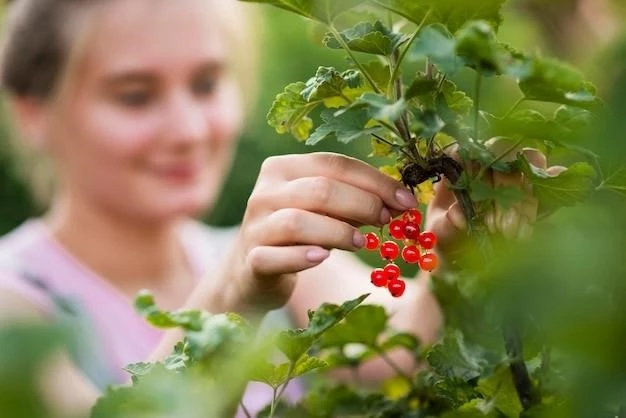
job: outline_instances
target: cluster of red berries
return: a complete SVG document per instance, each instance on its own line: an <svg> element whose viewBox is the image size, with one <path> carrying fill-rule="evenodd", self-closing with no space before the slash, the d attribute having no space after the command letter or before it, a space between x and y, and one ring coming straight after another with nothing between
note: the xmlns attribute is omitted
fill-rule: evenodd
<svg viewBox="0 0 626 418"><path fill-rule="evenodd" d="M404 293L406 286L405 282L400 278L400 268L394 262L400 255L406 263L419 265L422 270L432 271L438 267L438 258L434 252L427 252L435 247L437 239L434 233L426 231L422 232L420 230L422 215L418 209L411 209L406 211L399 217L392 220L388 225L389 235L394 239L401 242L403 246L401 251L398 242L391 239L381 242L381 238L374 232L366 233L366 248L373 251L378 250L382 259L386 260L388 264L381 268L374 269L371 274L371 283L378 287L386 287L394 297L399 297ZM384 235L384 228L381 228L381 235Z"/></svg>

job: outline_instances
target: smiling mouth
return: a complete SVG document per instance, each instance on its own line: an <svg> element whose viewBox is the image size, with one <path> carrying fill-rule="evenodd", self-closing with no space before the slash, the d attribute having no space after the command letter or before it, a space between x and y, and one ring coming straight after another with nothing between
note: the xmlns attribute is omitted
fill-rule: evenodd
<svg viewBox="0 0 626 418"><path fill-rule="evenodd" d="M179 164L155 168L155 171L159 177L169 182L179 183L187 183L192 182L198 178L202 167L198 164L187 163L185 164Z"/></svg>

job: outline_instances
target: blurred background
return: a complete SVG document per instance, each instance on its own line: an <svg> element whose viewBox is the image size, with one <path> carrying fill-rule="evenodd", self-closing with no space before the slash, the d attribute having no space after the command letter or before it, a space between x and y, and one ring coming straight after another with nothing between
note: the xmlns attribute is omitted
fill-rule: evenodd
<svg viewBox="0 0 626 418"><path fill-rule="evenodd" d="M596 195L584 205L559 211L535 240L517 249L517 256L505 262L500 271L511 285L499 290L512 293L517 304L514 308L532 310L555 342L573 349L581 374L576 381L582 386L572 388L582 407L592 409L607 396L609 402L626 396L626 357L623 353L626 342L626 306L621 299L626 293L626 268L623 261L626 247L626 197L617 193L606 192ZM595 127L586 145L602 156L605 175L626 164L626 83L626 0L510 0L506 7L504 23L500 31L501 40L522 51L557 57L581 69L596 85L609 110L600 124ZM319 151L335 151L367 159L370 143L343 145L328 140L311 149L291 137L278 135L267 125L265 117L275 96L289 83L308 80L320 65L346 68L343 53L324 49L316 39L316 27L286 12L270 7L257 7L262 27L261 88L258 102L239 144L239 152L218 206L204 218L210 224L228 226L240 222L262 161L270 155ZM45 208L37 205L23 174L31 168L20 166L9 145L10 127L5 118L0 118L0 234L6 233L29 217L39 215ZM19 398L30 391L9 392L29 363L27 357L37 358L37 353L24 352L23 347L37 348L38 344L19 344L24 338L11 334L0 334L0 405L27 405L32 399ZM488 110L499 114L511 104L511 92L504 89L493 80L485 81L483 106ZM472 80L462 72L455 81L467 90ZM36 341L50 341L50 334L36 336ZM456 323L466 329L473 324Z"/></svg>
<svg viewBox="0 0 626 418"><path fill-rule="evenodd" d="M261 62L261 88L258 102L240 142L238 155L218 206L206 216L206 222L217 225L232 225L240 222L248 196L252 189L262 160L271 155L317 151L335 151L366 158L370 143L346 146L330 141L318 145L314 149L298 143L291 137L278 135L267 125L265 117L275 96L288 83L306 80L313 75L319 64L346 68L342 52L326 50L315 38L315 28L308 22L281 10L270 7L255 7L260 15L263 50ZM521 50L559 57L582 69L590 79L598 84L601 94L611 89L611 78L616 71L612 71L620 62L615 52L626 13L626 2L619 0L511 0L506 7L504 25L499 32L502 40ZM0 235L7 232L27 218L39 214L43 208L37 205L23 174L25 167L19 167L9 145L9 130L5 118L0 121ZM510 103L510 98L506 92L494 88L486 81L484 106L488 110L496 109L501 102ZM457 81L463 88L465 80L462 73Z"/></svg>

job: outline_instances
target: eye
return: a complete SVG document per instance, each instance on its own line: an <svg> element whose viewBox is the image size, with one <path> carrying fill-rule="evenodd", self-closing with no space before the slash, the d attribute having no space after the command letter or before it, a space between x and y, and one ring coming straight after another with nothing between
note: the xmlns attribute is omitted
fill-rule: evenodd
<svg viewBox="0 0 626 418"><path fill-rule="evenodd" d="M193 83L192 87L194 94L202 96L211 95L215 91L219 81L218 77L212 76L206 76L200 78Z"/></svg>
<svg viewBox="0 0 626 418"><path fill-rule="evenodd" d="M116 95L116 100L123 105L129 107L137 108L145 106L149 104L152 100L152 96L150 92L141 90L143 91L135 90L137 91L133 91L123 92Z"/></svg>

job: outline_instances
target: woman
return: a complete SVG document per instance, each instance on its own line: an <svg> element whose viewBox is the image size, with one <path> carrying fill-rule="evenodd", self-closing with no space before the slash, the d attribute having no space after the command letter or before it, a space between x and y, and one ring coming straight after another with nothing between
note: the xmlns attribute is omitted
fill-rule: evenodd
<svg viewBox="0 0 626 418"><path fill-rule="evenodd" d="M215 312L232 311L252 316L283 306L296 326L307 325L307 310L326 302L341 302L367 292L374 292L367 302L383 304L394 313L391 325L416 333L426 341L433 341L441 321L437 305L427 290L427 276L411 282L403 298L395 299L369 285L369 269L348 253L365 245L357 226L386 224L394 213L417 206L414 197L398 183L363 162L335 154L319 153L273 157L264 162L240 228L225 231L204 226L191 219L210 208L226 176L243 119L242 78L235 73L243 65L231 51L239 50L245 24L233 28L233 22L241 22L235 1L217 0L93 0L16 0L10 5L2 64L2 80L17 128L24 142L44 153L53 164L56 187L46 215L27 222L0 241L3 269L0 285L0 318L40 320L56 309L54 299L58 296L76 301L79 314L93 323L94 334L83 342L84 362L60 354L42 378L48 399L64 416L85 415L105 384L124 382L121 367L130 362L165 358L181 335L176 332L161 333L148 327L132 310L131 301L140 289L148 288L163 309L196 308ZM461 211L446 187L440 187L428 213L429 228L439 234L443 251L465 225ZM520 210L498 213L495 227L513 236L533 217L533 203ZM373 361L362 371L365 378L377 379L389 372L382 362ZM493 182L519 184L518 177L497 176ZM533 150L527 153L534 162L545 167L545 159ZM407 367L412 367L408 358L396 358ZM254 402L254 387L244 402Z"/></svg>

